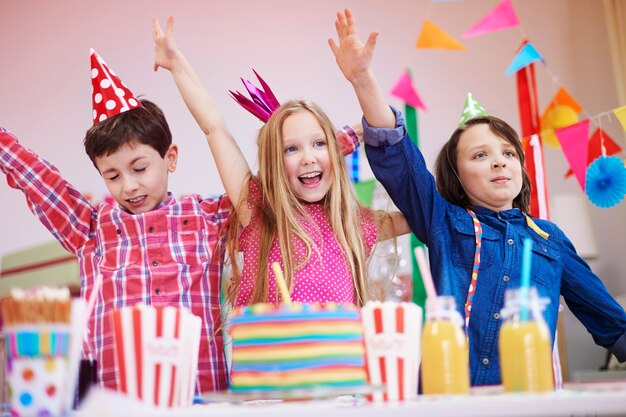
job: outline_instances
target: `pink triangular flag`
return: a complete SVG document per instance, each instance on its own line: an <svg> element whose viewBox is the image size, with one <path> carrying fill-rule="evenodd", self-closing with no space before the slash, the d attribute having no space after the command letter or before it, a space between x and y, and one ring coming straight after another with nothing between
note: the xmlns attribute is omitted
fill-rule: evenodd
<svg viewBox="0 0 626 417"><path fill-rule="evenodd" d="M583 191L585 191L585 183L587 163L588 150L589 118L574 125L559 129L553 130L558 138L566 158Z"/></svg>
<svg viewBox="0 0 626 417"><path fill-rule="evenodd" d="M409 105L413 107L422 109L423 111L427 110L413 84L410 76L407 71L403 71L403 72L398 79L390 91L390 94L400 99Z"/></svg>
<svg viewBox="0 0 626 417"><path fill-rule="evenodd" d="M509 28L514 27L519 25L519 20L512 5L510 0L503 0L500 4L493 9L483 19L462 35L465 38L474 37Z"/></svg>

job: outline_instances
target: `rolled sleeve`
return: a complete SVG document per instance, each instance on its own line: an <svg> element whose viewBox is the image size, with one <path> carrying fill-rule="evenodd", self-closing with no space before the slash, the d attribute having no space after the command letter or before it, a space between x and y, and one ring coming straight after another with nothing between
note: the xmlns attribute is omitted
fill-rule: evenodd
<svg viewBox="0 0 626 417"><path fill-rule="evenodd" d="M613 345L607 348L615 355L619 362L626 362L626 333L623 333L617 340Z"/></svg>
<svg viewBox="0 0 626 417"><path fill-rule="evenodd" d="M393 129L387 128L378 128L370 126L365 117L362 118L363 132L363 140L367 145L377 147L398 144L406 134L404 118L401 112L392 106L390 106L395 115L396 121L395 127Z"/></svg>

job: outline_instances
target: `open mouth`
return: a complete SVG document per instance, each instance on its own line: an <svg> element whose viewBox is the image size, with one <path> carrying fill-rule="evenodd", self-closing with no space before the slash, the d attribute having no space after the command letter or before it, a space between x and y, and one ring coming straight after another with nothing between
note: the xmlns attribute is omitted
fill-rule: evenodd
<svg viewBox="0 0 626 417"><path fill-rule="evenodd" d="M141 205L145 201L147 197L146 195L141 195L143 196L140 196L125 200L127 201L133 206L137 206Z"/></svg>
<svg viewBox="0 0 626 417"><path fill-rule="evenodd" d="M314 186L320 183L320 182L322 178L322 173L320 172L311 172L313 173L308 173L300 176L298 177L299 181L305 185L310 186Z"/></svg>

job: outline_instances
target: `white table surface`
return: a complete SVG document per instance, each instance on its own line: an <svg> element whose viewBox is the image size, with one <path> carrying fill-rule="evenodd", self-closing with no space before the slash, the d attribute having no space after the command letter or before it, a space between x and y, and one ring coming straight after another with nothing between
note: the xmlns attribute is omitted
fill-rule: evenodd
<svg viewBox="0 0 626 417"><path fill-rule="evenodd" d="M468 396L441 397L421 396L414 400L402 402L372 403L363 400L355 402L353 397L346 396L331 400L282 402L276 401L261 401L236 404L224 403L215 403L175 409L161 409L149 408L118 394L99 390L92 392L80 410L72 414L73 417L122 417L126 416L157 417L165 416L172 417L270 416L325 417L344 416L367 417L381 417L478 416L484 417L497 416L626 416L626 381L606 383L569 384L561 391L545 394L503 394L499 388L476 389Z"/></svg>

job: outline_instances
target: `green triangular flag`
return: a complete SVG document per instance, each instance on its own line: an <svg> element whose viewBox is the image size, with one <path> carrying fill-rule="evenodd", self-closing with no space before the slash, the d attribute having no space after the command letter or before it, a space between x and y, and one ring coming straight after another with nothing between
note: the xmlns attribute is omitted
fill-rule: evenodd
<svg viewBox="0 0 626 417"><path fill-rule="evenodd" d="M372 207L373 197L374 191L376 187L376 180L372 179L370 180L360 181L353 184L354 189L360 204L367 207Z"/></svg>
<svg viewBox="0 0 626 417"><path fill-rule="evenodd" d="M463 125L470 119L481 116L487 116L488 114L484 108L478 102L472 95L471 93L468 93L463 111L459 122L459 126Z"/></svg>

